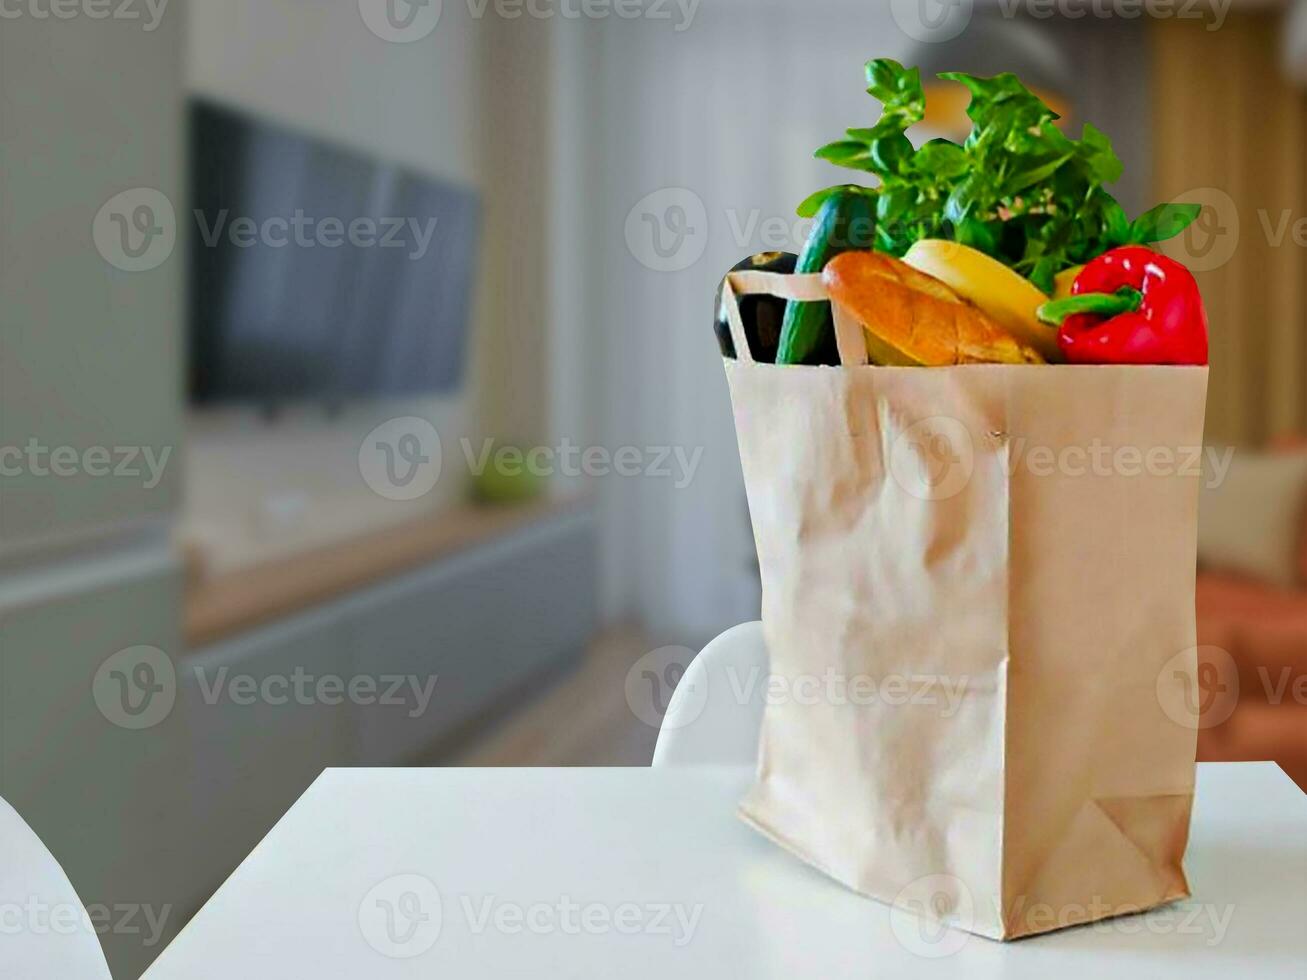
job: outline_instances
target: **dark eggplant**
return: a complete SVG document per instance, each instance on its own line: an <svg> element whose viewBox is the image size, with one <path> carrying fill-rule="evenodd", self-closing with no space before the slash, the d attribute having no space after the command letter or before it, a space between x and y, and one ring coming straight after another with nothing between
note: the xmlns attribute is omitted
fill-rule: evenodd
<svg viewBox="0 0 1307 980"><path fill-rule="evenodd" d="M776 357L786 306L786 300L767 295L750 295L742 298L739 303L741 316L751 352L755 361L773 363ZM799 258L794 252L768 251L754 254L740 261L730 271L760 271L793 274ZM732 359L737 357L723 301L722 289L720 285L717 291L714 330L723 356Z"/></svg>

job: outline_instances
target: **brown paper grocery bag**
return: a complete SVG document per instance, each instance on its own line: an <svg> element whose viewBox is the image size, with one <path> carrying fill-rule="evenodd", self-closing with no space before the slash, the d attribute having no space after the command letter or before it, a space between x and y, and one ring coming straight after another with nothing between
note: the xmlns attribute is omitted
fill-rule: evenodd
<svg viewBox="0 0 1307 980"><path fill-rule="evenodd" d="M752 364L734 297L758 291L801 300L824 297L819 277L737 272L725 290L738 359L725 362L763 583L762 619L772 667L755 784L740 808L744 818L781 845L861 893L989 937L1009 939L1154 906L1189 895L1183 869L1195 773L1195 532L1207 369L1179 367L969 365L945 368L867 367L860 325L836 309L842 368Z"/></svg>

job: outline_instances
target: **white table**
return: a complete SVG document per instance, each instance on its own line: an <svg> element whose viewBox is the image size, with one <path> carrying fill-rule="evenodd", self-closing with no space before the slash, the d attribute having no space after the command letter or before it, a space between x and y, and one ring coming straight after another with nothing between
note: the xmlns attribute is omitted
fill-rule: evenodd
<svg viewBox="0 0 1307 980"><path fill-rule="evenodd" d="M498 977L710 980L728 978L956 977L1094 980L1300 977L1307 958L1307 798L1272 764L1200 765L1198 800L1188 867L1196 898L1177 906L1005 945L957 932L962 947L946 957L927 958L895 937L888 908L839 887L747 828L733 814L750 774L736 769L441 769L329 770L317 780L145 975L150 980L283 978Z"/></svg>

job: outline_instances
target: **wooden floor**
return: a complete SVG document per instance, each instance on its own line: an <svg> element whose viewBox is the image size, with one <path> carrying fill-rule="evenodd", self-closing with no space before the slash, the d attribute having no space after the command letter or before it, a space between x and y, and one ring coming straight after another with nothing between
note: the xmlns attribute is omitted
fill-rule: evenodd
<svg viewBox="0 0 1307 980"><path fill-rule="evenodd" d="M625 692L626 676L633 663L653 647L637 628L617 628L600 635L588 651L580 665L563 676L542 683L540 693L508 717L470 742L447 763L464 766L646 766L650 764L658 730L637 718L628 705Z"/></svg>

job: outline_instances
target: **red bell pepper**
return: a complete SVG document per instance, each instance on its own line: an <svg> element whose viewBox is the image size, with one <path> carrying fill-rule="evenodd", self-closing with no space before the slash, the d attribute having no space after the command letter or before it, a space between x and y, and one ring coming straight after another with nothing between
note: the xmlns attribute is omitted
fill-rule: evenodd
<svg viewBox="0 0 1307 980"><path fill-rule="evenodd" d="M1208 363L1208 331L1206 315L1195 278L1182 264L1143 246L1123 246L1107 252L1089 262L1074 280L1070 297L1041 305L1039 315L1044 322L1059 325L1058 344L1068 362L1087 364L1141 364L1204 365Z"/></svg>

